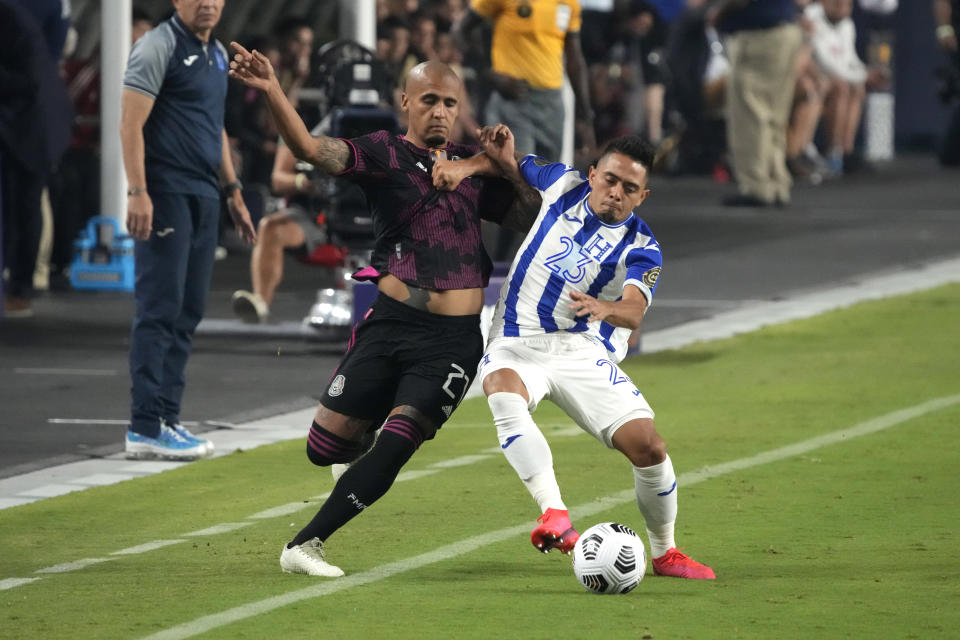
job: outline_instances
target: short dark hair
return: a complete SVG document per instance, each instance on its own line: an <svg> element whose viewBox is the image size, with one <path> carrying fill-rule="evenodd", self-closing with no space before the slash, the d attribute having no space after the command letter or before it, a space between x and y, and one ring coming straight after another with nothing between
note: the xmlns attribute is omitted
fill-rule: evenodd
<svg viewBox="0 0 960 640"><path fill-rule="evenodd" d="M655 156L655 150L651 144L639 136L635 135L626 135L612 139L606 144L597 160L598 163L603 158L612 153L620 153L629 157L638 162L647 170L648 174L651 172Z"/></svg>
<svg viewBox="0 0 960 640"><path fill-rule="evenodd" d="M148 12L142 8L137 6L133 6L131 10L131 23L137 23L135 22L145 21L153 25L154 23L152 16Z"/></svg>
<svg viewBox="0 0 960 640"><path fill-rule="evenodd" d="M280 21L273 29L273 35L276 40L283 42L292 38L297 31L304 28L313 29L312 24L305 18L298 16L290 16Z"/></svg>
<svg viewBox="0 0 960 640"><path fill-rule="evenodd" d="M410 24L404 19L400 17L391 15L382 21L377 25L377 39L389 39L392 35L393 31L399 29L410 31Z"/></svg>

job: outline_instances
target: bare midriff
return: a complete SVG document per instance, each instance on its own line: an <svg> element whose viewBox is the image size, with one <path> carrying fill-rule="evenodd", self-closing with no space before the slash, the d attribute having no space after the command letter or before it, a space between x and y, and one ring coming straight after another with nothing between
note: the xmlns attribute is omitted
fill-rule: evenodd
<svg viewBox="0 0 960 640"><path fill-rule="evenodd" d="M447 316L458 316L478 314L482 309L484 298L483 288L455 289L438 291L419 288L405 283L392 275L386 274L379 278L377 285L379 290L386 295L409 306L436 314Z"/></svg>

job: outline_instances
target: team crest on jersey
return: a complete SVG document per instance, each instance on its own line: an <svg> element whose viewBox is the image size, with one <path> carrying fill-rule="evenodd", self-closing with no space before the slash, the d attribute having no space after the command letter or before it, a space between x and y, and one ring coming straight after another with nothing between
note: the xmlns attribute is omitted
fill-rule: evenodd
<svg viewBox="0 0 960 640"><path fill-rule="evenodd" d="M653 288L657 281L660 275L661 271L661 267L658 266L651 269L643 274L642 278L642 282L649 288Z"/></svg>
<svg viewBox="0 0 960 640"><path fill-rule="evenodd" d="M339 373L332 381L328 390L328 394L332 397L336 397L341 395L343 391L345 383L345 376Z"/></svg>

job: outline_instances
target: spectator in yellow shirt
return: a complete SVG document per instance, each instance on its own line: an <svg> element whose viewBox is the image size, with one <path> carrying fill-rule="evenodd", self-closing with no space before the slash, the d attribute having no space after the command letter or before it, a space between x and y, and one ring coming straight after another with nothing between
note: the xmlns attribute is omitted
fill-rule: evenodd
<svg viewBox="0 0 960 640"><path fill-rule="evenodd" d="M492 88L486 104L483 120L488 124L505 123L514 134L516 151L522 155L533 154L552 159L561 157L563 112L562 91L565 70L573 89L576 105L575 121L579 148L587 152L595 146L594 117L590 101L587 70L580 44L581 9L578 0L471 0L469 9L455 27L455 36L467 53L476 53L484 48L480 42L485 21L490 21L493 30L490 54L475 55L475 59L491 64L482 75ZM510 249L517 244L501 234L494 256L496 261L512 258Z"/></svg>

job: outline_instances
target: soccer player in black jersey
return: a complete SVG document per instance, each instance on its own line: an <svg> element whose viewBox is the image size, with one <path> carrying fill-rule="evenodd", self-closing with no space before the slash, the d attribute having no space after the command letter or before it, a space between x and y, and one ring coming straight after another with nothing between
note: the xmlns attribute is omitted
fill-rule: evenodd
<svg viewBox="0 0 960 640"><path fill-rule="evenodd" d="M525 232L539 210L539 202L528 202L529 196L516 197L510 184L499 178L469 177L473 163L488 162L478 148L454 143L448 137L458 113L462 83L446 64L428 61L413 68L405 78L400 108L408 114L408 131L402 136L381 131L348 140L311 135L281 90L267 58L232 42L236 54L231 64L231 77L264 92L279 131L294 155L331 175L341 176L362 186L373 215L376 241L370 266L353 277L376 281L380 294L356 328L345 353L323 395L308 436L307 453L312 463L322 466L356 461L342 476L314 519L283 549L280 562L283 571L326 576L343 576L342 570L326 562L322 543L354 516L381 497L422 442L433 438L464 396L483 352L479 316L492 265L481 241L481 217ZM434 167L434 153L443 151L449 161L443 170L459 174L447 183ZM434 183L450 185L450 190L435 188ZM383 428L371 449L376 429Z"/></svg>

